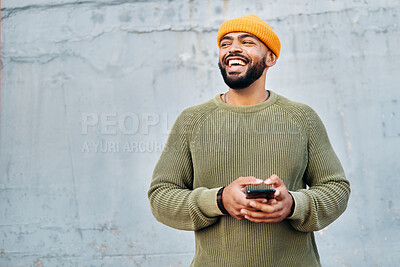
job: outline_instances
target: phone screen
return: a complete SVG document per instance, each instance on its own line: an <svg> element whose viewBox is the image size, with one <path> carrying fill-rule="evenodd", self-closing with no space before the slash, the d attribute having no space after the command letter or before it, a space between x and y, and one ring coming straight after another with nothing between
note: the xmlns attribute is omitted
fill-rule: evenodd
<svg viewBox="0 0 400 267"><path fill-rule="evenodd" d="M257 190L246 190L245 192L247 200L248 199L264 198L269 199L273 199L274 197L275 189L261 189Z"/></svg>

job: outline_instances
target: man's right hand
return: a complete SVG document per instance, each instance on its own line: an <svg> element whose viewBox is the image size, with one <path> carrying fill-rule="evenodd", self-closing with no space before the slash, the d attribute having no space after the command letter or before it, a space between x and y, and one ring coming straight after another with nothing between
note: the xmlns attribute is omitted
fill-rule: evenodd
<svg viewBox="0 0 400 267"><path fill-rule="evenodd" d="M222 196L222 202L227 212L233 217L239 220L243 220L244 216L241 212L242 209L249 209L250 205L250 200L246 199L245 190L246 185L258 185L263 183L263 180L252 176L247 177L240 177L225 187Z"/></svg>

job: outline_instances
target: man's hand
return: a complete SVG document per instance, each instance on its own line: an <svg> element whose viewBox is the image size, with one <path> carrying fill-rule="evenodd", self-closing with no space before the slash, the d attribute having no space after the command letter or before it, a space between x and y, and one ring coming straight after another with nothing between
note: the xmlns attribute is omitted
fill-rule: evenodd
<svg viewBox="0 0 400 267"><path fill-rule="evenodd" d="M276 190L275 195L275 199L268 200L268 203L263 203L256 201L252 200L249 204L253 209L249 209L245 207L241 209L241 213L244 218L253 222L260 223L268 223L279 222L283 220L290 214L293 201L292 197L289 193L285 185L281 179L276 175L271 175L264 183L268 185L272 185L272 188ZM256 209L256 211L253 210Z"/></svg>
<svg viewBox="0 0 400 267"><path fill-rule="evenodd" d="M263 183L265 181L252 176L247 177L240 177L225 187L222 196L222 202L227 212L233 217L239 220L243 220L245 215L240 212L244 209L251 211L255 211L255 209L251 208L250 204L250 200L246 199L245 192L244 194L246 185L258 185ZM263 200L255 199L261 202L256 202L261 204Z"/></svg>

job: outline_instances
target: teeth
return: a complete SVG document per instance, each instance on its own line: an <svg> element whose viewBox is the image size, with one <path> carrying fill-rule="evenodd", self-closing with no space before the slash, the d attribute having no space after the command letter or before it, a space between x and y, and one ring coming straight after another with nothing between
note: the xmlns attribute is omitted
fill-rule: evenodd
<svg viewBox="0 0 400 267"><path fill-rule="evenodd" d="M241 60L237 59L232 59L230 60L229 61L229 66L236 65L240 65L244 66L245 64L246 63Z"/></svg>

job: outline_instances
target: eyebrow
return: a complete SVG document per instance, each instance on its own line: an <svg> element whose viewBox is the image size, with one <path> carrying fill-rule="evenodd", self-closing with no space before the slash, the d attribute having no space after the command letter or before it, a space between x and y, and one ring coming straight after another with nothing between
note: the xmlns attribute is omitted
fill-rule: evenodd
<svg viewBox="0 0 400 267"><path fill-rule="evenodd" d="M242 34L238 36L238 39L243 39L248 37L252 38L256 40L260 40L255 36L247 33L243 34ZM234 38L230 36L225 36L221 38L220 42L222 42L224 40L233 40Z"/></svg>

